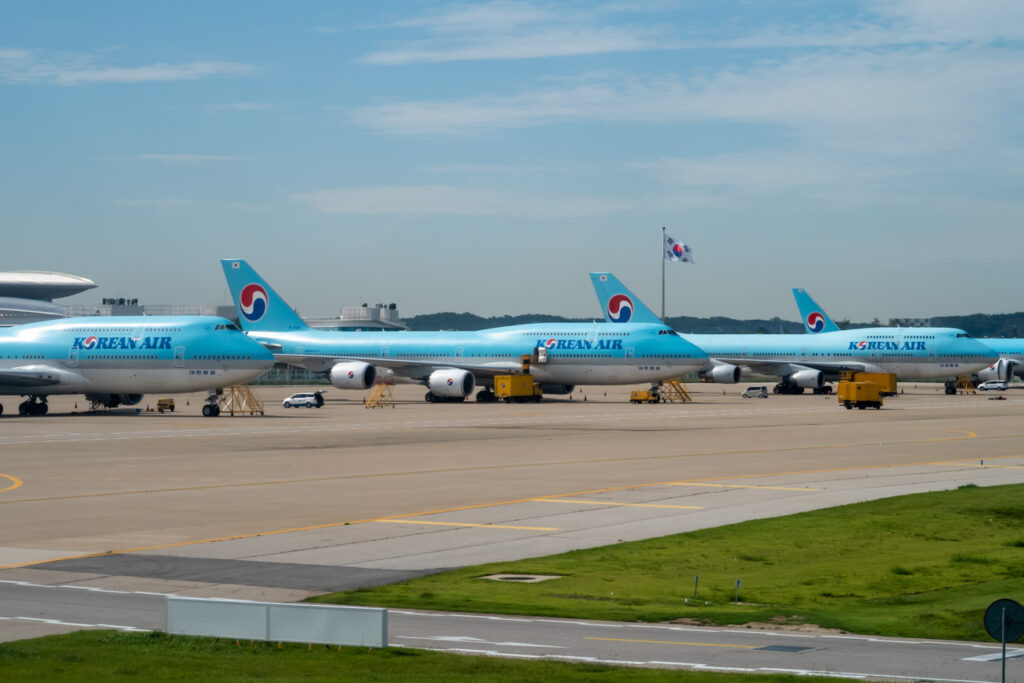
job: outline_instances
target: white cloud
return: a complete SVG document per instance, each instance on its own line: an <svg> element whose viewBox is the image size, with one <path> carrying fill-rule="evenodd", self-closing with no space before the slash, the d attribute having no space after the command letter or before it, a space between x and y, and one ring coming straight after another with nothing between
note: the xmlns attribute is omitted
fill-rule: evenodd
<svg viewBox="0 0 1024 683"><path fill-rule="evenodd" d="M90 84L118 84L194 80L214 76L236 76L252 74L256 69L251 65L233 62L197 61L180 64L158 63L132 67L121 67L98 64L93 56L73 56L63 55L47 58L32 51L13 49L0 49L0 82L29 84L36 83L66 86Z"/></svg>
<svg viewBox="0 0 1024 683"><path fill-rule="evenodd" d="M363 63L380 65L481 60L534 59L538 58L642 51L666 47L663 32L652 28L621 25L601 25L599 13L592 14L562 10L555 12L541 9L531 3L499 1L481 4L450 7L442 11L416 18L396 22L395 26L421 28L430 35L427 39L414 41L410 44L372 52L359 59Z"/></svg>
<svg viewBox="0 0 1024 683"><path fill-rule="evenodd" d="M112 201L113 205L130 208L140 208L173 209L194 206L195 202L187 199L165 198L119 198Z"/></svg>
<svg viewBox="0 0 1024 683"><path fill-rule="evenodd" d="M436 185L432 186L387 186L321 190L293 195L292 199L317 211L328 214L384 215L393 214L411 214L465 216L502 216L554 218L576 216L590 216L634 209L633 203L599 197L579 197L527 196L517 193Z"/></svg>
<svg viewBox="0 0 1024 683"><path fill-rule="evenodd" d="M235 102L237 103L216 104L207 106L208 113L218 113L224 111L262 111L272 109L271 104L251 102Z"/></svg>
<svg viewBox="0 0 1024 683"><path fill-rule="evenodd" d="M193 164L211 162L229 161L238 159L240 157L223 155L199 154L173 154L147 153L149 154L139 154L138 159L146 161L153 161L171 163L188 163Z"/></svg>

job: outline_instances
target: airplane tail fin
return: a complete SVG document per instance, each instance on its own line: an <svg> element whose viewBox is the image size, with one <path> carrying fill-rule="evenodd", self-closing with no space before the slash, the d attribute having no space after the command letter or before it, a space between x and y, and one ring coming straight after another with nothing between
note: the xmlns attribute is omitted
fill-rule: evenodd
<svg viewBox="0 0 1024 683"><path fill-rule="evenodd" d="M287 331L308 329L307 325L246 261L239 259L222 259L221 263L242 328L247 331Z"/></svg>
<svg viewBox="0 0 1024 683"><path fill-rule="evenodd" d="M637 323L662 323L661 319L611 273L604 272L600 273L589 273L606 321L614 323L632 322Z"/></svg>
<svg viewBox="0 0 1024 683"><path fill-rule="evenodd" d="M838 331L841 329L834 322L803 288L794 288L792 291L798 307L806 332L810 334Z"/></svg>

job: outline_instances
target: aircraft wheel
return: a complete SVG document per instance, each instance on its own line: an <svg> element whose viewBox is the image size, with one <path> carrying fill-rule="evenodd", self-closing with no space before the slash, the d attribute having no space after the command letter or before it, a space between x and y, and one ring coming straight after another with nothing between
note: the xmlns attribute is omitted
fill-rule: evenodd
<svg viewBox="0 0 1024 683"><path fill-rule="evenodd" d="M39 402L36 409L36 414L41 415L46 415L48 412L48 404L44 402Z"/></svg>
<svg viewBox="0 0 1024 683"><path fill-rule="evenodd" d="M425 401L428 402L435 402L437 399L432 392L427 392L425 396Z"/></svg>
<svg viewBox="0 0 1024 683"><path fill-rule="evenodd" d="M214 416L213 406L210 404L205 404L202 409L202 413L204 417L210 417Z"/></svg>
<svg viewBox="0 0 1024 683"><path fill-rule="evenodd" d="M1 403L0 405L0 415L4 414L3 413L3 407Z"/></svg>

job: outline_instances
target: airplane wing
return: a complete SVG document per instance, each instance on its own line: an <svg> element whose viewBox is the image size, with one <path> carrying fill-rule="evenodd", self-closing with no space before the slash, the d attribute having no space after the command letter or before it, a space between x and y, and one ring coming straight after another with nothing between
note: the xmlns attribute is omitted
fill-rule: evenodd
<svg viewBox="0 0 1024 683"><path fill-rule="evenodd" d="M480 377L491 377L501 374L514 374L522 372L522 364L510 361L472 363L467 359L462 362L449 362L427 363L422 360L406 360L391 358L348 356L327 357L320 355L312 356L292 354L275 354L275 360L302 367L315 372L325 372L338 362L351 361L361 361L378 367L390 369L397 374L415 379L425 378L433 371L445 368L456 368L466 370Z"/></svg>
<svg viewBox="0 0 1024 683"><path fill-rule="evenodd" d="M47 365L31 365L0 369L0 385L10 387L23 387L27 388L57 385L61 382L62 371Z"/></svg>

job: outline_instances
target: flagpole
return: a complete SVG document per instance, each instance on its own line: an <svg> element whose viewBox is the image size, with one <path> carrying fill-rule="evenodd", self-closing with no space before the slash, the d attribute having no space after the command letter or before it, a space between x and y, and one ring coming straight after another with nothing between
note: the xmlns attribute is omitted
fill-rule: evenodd
<svg viewBox="0 0 1024 683"><path fill-rule="evenodd" d="M663 231L661 263L662 288L661 295L662 293L661 302L661 319L663 323L665 320L665 260L666 262L665 253L665 247L666 227L663 225Z"/></svg>

